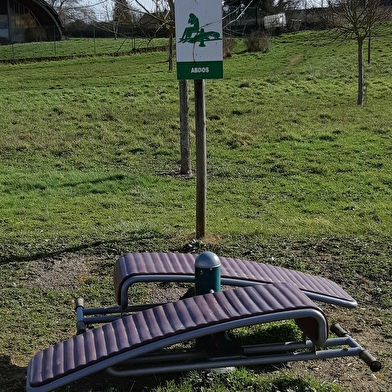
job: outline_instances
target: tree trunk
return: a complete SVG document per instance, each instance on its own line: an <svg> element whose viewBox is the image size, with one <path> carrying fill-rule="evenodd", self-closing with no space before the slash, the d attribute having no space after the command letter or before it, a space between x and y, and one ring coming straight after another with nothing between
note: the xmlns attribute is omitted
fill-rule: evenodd
<svg viewBox="0 0 392 392"><path fill-rule="evenodd" d="M189 105L188 84L188 80L179 80L179 89L180 111L180 142L181 162L181 166L180 173L189 175L192 173L191 166L191 154L190 141L189 118Z"/></svg>
<svg viewBox="0 0 392 392"><path fill-rule="evenodd" d="M363 104L364 94L364 79L363 58L363 44L364 38L360 37L357 38L358 48L358 97L357 102L358 106Z"/></svg>

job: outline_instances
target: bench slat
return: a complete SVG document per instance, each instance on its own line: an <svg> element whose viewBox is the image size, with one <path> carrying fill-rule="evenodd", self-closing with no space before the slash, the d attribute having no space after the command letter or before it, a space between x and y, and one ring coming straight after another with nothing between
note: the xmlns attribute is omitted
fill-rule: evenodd
<svg viewBox="0 0 392 392"><path fill-rule="evenodd" d="M36 354L30 361L27 380L27 391L47 391L65 384L128 359L166 346L168 342L173 343L200 336L206 330L205 334L211 333L211 327L223 331L233 322L241 321L241 325L250 325L256 316L266 317L271 314L276 315L275 319L290 319L294 317L310 339L323 346L328 334L327 321L322 311L307 297L293 286L285 284L259 285L197 296L159 306L122 318L50 347ZM264 322L261 317L257 322Z"/></svg>
<svg viewBox="0 0 392 392"><path fill-rule="evenodd" d="M336 283L326 278L271 265L232 258L220 257L222 283L229 279L232 284L244 285L260 283L267 284L286 282L294 285L313 299L348 307L356 307L357 303L351 296ZM134 253L126 254L117 260L114 271L114 284L116 300L123 310L127 308L128 300L123 285L126 285L140 277L151 277L162 275L181 277L193 279L196 254L164 253L149 253Z"/></svg>

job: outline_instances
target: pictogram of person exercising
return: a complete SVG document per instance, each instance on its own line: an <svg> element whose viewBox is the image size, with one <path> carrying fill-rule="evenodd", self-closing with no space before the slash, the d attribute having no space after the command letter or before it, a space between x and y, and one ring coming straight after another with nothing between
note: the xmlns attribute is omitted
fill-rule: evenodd
<svg viewBox="0 0 392 392"><path fill-rule="evenodd" d="M221 40L219 32L210 31L206 32L202 27L200 30L200 25L198 17L194 13L189 14L188 23L190 26L185 28L181 38L180 37L179 43L194 43L199 42L199 47L205 47L205 41Z"/></svg>
<svg viewBox="0 0 392 392"><path fill-rule="evenodd" d="M178 42L187 42L191 38L193 34L197 34L199 31L199 20L197 16L195 14L191 13L192 14L189 14L188 24L192 25L190 27L186 27L181 38Z"/></svg>

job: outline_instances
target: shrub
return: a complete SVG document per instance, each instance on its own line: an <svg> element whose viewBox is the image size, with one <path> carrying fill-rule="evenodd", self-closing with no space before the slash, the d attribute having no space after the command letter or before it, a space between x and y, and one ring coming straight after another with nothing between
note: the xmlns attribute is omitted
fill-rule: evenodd
<svg viewBox="0 0 392 392"><path fill-rule="evenodd" d="M235 45L235 39L231 37L224 37L223 40L223 54L224 58L231 57L232 57L233 52Z"/></svg>
<svg viewBox="0 0 392 392"><path fill-rule="evenodd" d="M262 33L259 31L255 31L245 38L245 44L248 52L260 52L264 53L268 52L270 43L270 37L265 34L266 33Z"/></svg>

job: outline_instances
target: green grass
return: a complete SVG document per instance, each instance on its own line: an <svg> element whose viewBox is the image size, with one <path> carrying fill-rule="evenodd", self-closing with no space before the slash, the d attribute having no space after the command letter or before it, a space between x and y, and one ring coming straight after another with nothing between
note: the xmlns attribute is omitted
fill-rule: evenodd
<svg viewBox="0 0 392 392"><path fill-rule="evenodd" d="M9 390L23 391L23 380L14 374L23 374L29 359L36 351L74 334L73 297L84 296L89 306L112 305L112 265L119 254L130 251L197 251L208 249L222 255L269 262L330 277L342 285L364 306L376 306L383 320L382 333L390 340L387 310L392 304L391 285L392 116L390 106L392 87L390 54L392 29L390 24L373 42L372 63L365 66L366 102L361 108L356 105L356 44L333 42L322 32L302 32L273 38L268 54L244 53L242 44L238 43L233 57L224 61L224 80L206 81L208 176L207 237L195 242L195 178L179 176L178 84L174 73L167 73L167 54L162 52L137 54L123 57L100 56L62 61L0 65L2 122L0 182L0 310L0 374L13 374L19 382L6 380ZM95 260L68 285L48 289L34 284L33 264L45 265L50 272L55 262L85 258ZM284 390L280 383L289 383L292 390L338 390L312 381L286 377L273 379L241 371L233 375L233 385L251 385L257 390ZM202 383L205 390L233 390L223 378L215 389ZM162 391L177 390L179 384L175 381L162 382ZM58 43L64 46L71 54L76 41ZM189 389L192 381L182 381L184 391ZM191 104L192 142L194 110Z"/></svg>
<svg viewBox="0 0 392 392"><path fill-rule="evenodd" d="M170 234L192 235L194 216L194 180L170 176L179 169L177 82L174 75L166 72L165 52L120 58L101 58L1 67L3 85L0 91L0 104L7 109L3 115L4 130L0 146L3 161L1 186L4 199L2 219L8 224L12 218L12 230L1 239L4 256L26 256L31 250L21 251L25 238L28 244L49 240L42 251L54 251L65 243L72 247L86 243L79 235L104 241L128 232L155 231ZM388 207L391 198L390 115L388 99L392 86L389 75L367 71L368 85L367 104L361 108L355 105L355 65L348 63L346 69L336 65L336 76L333 65L348 49L354 51L355 45L336 46L308 42L309 33L303 33L303 40L295 45L286 42L289 36L277 37L268 54L242 54L225 61L226 79L207 82L208 194L208 232L221 235L255 234L268 237L278 235L284 237L365 235L384 236L392 223ZM300 56L307 57L294 66L289 63ZM69 217L74 215L73 224L69 225ZM385 58L385 68L391 67Z"/></svg>
<svg viewBox="0 0 392 392"><path fill-rule="evenodd" d="M73 38L61 41L51 42L37 42L0 46L0 61L21 61L33 59L40 60L50 58L54 59L106 55L120 55L129 54L130 52L143 50L150 48L167 45L167 39L159 39L139 38L135 39L127 37L121 37L117 39L111 38L90 39L88 38Z"/></svg>
<svg viewBox="0 0 392 392"><path fill-rule="evenodd" d="M298 378L287 376L285 377L273 376L260 377L251 372L240 369L222 375L216 374L211 374L205 375L194 372L179 381L170 381L162 388L160 387L153 390L157 392L170 392L179 391L179 383L181 386L181 391L187 392L200 391L226 392L245 391L249 390L263 392L289 391L298 392L316 391L321 392L338 392L343 390L339 387L331 385L323 385L313 380L305 380Z"/></svg>

